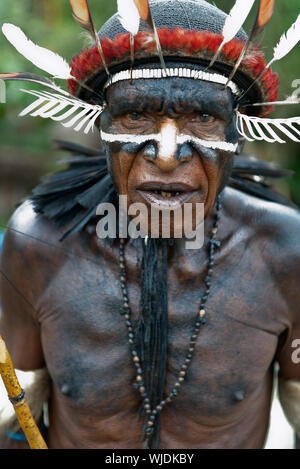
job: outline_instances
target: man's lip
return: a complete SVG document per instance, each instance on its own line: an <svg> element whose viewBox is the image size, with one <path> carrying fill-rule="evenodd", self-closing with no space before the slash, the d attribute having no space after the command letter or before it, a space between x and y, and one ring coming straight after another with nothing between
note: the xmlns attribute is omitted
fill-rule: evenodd
<svg viewBox="0 0 300 469"><path fill-rule="evenodd" d="M152 205L162 209L172 209L174 210L180 208L183 204L188 202L193 196L197 191L189 191L181 192L177 195L174 195L170 197L164 197L161 195L149 190L143 190L137 189L138 193L143 197L145 201ZM173 191L170 190L165 192L174 192L174 188Z"/></svg>
<svg viewBox="0 0 300 469"><path fill-rule="evenodd" d="M195 189L190 186L183 183L165 183L157 181L150 181L152 182L147 182L143 183L137 187L138 192L139 191L145 191L150 192L155 191L176 192L195 192Z"/></svg>

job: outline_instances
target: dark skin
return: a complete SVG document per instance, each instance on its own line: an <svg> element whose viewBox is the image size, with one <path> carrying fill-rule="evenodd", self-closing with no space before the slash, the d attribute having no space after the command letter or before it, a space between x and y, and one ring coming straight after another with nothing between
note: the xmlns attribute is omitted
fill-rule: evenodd
<svg viewBox="0 0 300 469"><path fill-rule="evenodd" d="M167 125L178 134L190 135L205 140L218 141L227 141L227 135L235 137L234 144L239 139L233 124L233 101L230 91L224 91L224 87L205 82L196 83L187 79L184 88L181 80L172 78L167 83L163 80L137 80L133 87L130 83L120 83L108 90L107 96L108 106L101 119L101 127L106 133L142 135L161 133ZM138 202L146 203L138 190L142 184L153 182L168 184L175 183L184 183L189 190L194 192L189 203L205 203L205 217L209 214L215 201L217 193L224 185L232 163L232 156L226 152L216 151L202 147L191 148L185 151L181 146L173 152L171 148L167 155L158 145L157 154L147 153L148 147L130 144L116 144L109 147L109 166L119 193L128 196L128 205ZM201 160L192 156L199 151L202 156ZM168 139L167 146L172 145L173 137ZM125 94L126 100L122 99Z"/></svg>
<svg viewBox="0 0 300 469"><path fill-rule="evenodd" d="M0 328L16 368L29 371L47 365L51 379L50 425L47 443L52 448L141 448L141 422L137 419L140 403L139 393L132 386L135 379L135 371L129 352L126 327L119 313L121 298L119 279L119 247L117 241L110 247L96 237L94 223L62 245L58 241L63 231L43 217L34 214L29 203L25 203L14 213L5 241L1 266L1 295L3 311ZM177 398L163 409L160 448L262 448L267 430L272 386L272 367L275 360L279 362L283 378L300 380L300 366L291 361L293 339L300 337L299 242L300 217L297 211L252 197L227 187L223 192L223 208L218 234L222 246L215 256L215 266L210 298L207 304L207 323L199 335L192 363L185 382ZM131 203L141 196L136 189L142 182L155 180L167 184L178 182L186 184L196 191L193 202L205 202L205 245L203 249L184 250L184 240L176 240L174 247L168 247L169 321L167 388L171 388L184 360L192 326L199 307L207 261L206 245L214 219L214 202L231 166L232 155L219 150L194 149L189 157L180 159L177 152L161 155L159 149L155 158L143 153L143 149L110 144L108 150L115 183L120 193L128 195ZM181 131L214 140L226 140L226 135L232 135L232 99L229 91L218 85L202 83L200 88L208 103L199 110L193 81L185 79L187 94L180 93L176 79L163 86L158 83L118 84L107 91L108 106L101 123L103 131L140 134L153 133L153 129L143 127L148 121L158 133L164 123L181 127ZM139 312L141 267L137 259L142 253L128 243L125 251L129 298L135 325ZM119 113L121 91L126 86L126 103L138 103L138 108ZM1 447L22 447L22 443L2 439ZM133 118L132 113L140 114L142 120Z"/></svg>
<svg viewBox="0 0 300 469"><path fill-rule="evenodd" d="M153 144L150 139L147 145L114 143L108 149L108 162L112 176L119 193L128 197L128 206L134 203L146 203L149 215L147 220L142 219L142 224L151 227L150 204L142 195L149 183L152 194L154 188L172 189L176 190L178 183L186 186L178 189L190 192L191 196L186 202L193 204L193 221L191 229L196 229L196 202L205 204L204 216L209 214L215 201L217 193L225 184L231 169L233 155L223 151L215 151L197 144L176 146L176 135L182 134L208 141L226 141L228 135L235 144L238 140L238 134L234 127L233 101L231 92L218 85L205 82L196 83L192 80L185 80L184 88L180 79L172 78L166 84L166 80L137 80L133 87L130 83L120 83L108 90L107 96L108 106L101 119L101 130L114 134L150 135L159 134L162 139L161 145ZM171 217L171 236L177 236L173 218ZM202 159L193 157L200 152ZM125 94L126 100L122 99ZM169 132L173 133L170 138Z"/></svg>

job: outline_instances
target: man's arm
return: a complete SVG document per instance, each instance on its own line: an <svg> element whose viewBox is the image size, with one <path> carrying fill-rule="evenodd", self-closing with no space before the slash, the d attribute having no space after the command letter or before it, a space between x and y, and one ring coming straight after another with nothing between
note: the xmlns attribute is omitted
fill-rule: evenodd
<svg viewBox="0 0 300 469"><path fill-rule="evenodd" d="M279 363L279 390L281 405L290 424L300 437L300 351L296 348L300 346L300 244L299 240L300 228L300 211L295 209L276 204L261 204L261 210L256 218L259 227L262 227L264 242L261 252L264 260L274 281L273 287L281 297L282 301L274 313L276 318L282 326L282 332L279 338L275 360Z"/></svg>
<svg viewBox="0 0 300 469"><path fill-rule="evenodd" d="M285 414L289 422L295 430L299 441L300 437L300 328L298 323L293 328L291 335L289 336L285 345L279 357L279 380L278 385L279 399Z"/></svg>
<svg viewBox="0 0 300 469"><path fill-rule="evenodd" d="M299 239L300 229L300 217L299 212L294 211L292 216L288 217L281 232L281 238L279 246L278 257L280 260L277 265L278 279L279 277L278 287L281 292L286 304L286 317L282 320L287 322L287 327L283 343L280 348L278 356L279 370L279 380L278 385L279 397L282 407L287 418L297 434L298 440L300 439L300 243Z"/></svg>
<svg viewBox="0 0 300 469"><path fill-rule="evenodd" d="M296 432L297 438L297 446L299 446L300 438L300 324L298 323L293 325L292 331L288 337L284 346L279 356L279 376L278 385L279 399L287 419Z"/></svg>
<svg viewBox="0 0 300 469"><path fill-rule="evenodd" d="M1 255L0 268L0 292L1 304L0 333L4 340L13 362L14 367L25 372L40 370L44 365L40 336L40 329L34 303L34 280L32 276L34 257L32 241L28 241L21 233L24 229L24 220L30 221L30 213L27 207L21 207L13 217L6 233ZM0 431L0 448L28 448L28 443L7 437L7 433L13 434L18 428L10 419L11 433L7 429L8 414L11 414L12 407L3 388L1 388L1 399L2 411L0 417L0 428L2 423L2 431ZM25 374L24 379L30 376L31 382L35 374L30 373Z"/></svg>

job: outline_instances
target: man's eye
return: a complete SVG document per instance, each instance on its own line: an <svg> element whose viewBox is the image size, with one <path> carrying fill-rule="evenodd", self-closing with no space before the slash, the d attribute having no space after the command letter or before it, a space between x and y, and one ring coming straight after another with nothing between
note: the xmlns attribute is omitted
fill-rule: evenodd
<svg viewBox="0 0 300 469"><path fill-rule="evenodd" d="M198 116L200 122L205 123L211 123L215 121L215 119L212 115L205 113L200 113Z"/></svg>
<svg viewBox="0 0 300 469"><path fill-rule="evenodd" d="M135 121L139 120L141 118L141 114L137 112L131 112L127 114L127 116L130 120Z"/></svg>

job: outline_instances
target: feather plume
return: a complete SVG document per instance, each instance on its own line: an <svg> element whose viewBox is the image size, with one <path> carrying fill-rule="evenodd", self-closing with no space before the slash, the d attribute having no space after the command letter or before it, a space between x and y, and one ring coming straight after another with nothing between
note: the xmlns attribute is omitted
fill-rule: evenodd
<svg viewBox="0 0 300 469"><path fill-rule="evenodd" d="M135 4L134 0L117 0L119 19L124 29L134 36L138 33L140 22L140 15L138 10Z"/></svg>
<svg viewBox="0 0 300 469"><path fill-rule="evenodd" d="M226 19L222 32L223 40L216 53L210 63L208 69L214 64L218 57L225 44L232 40L241 28L249 14L251 10L255 0L237 0Z"/></svg>
<svg viewBox="0 0 300 469"><path fill-rule="evenodd" d="M231 176L238 174L239 175L246 174L259 176L276 178L287 177L293 175L293 171L285 169L282 169L278 163L270 161L266 161L258 159L254 156L244 153L239 157L235 157Z"/></svg>
<svg viewBox="0 0 300 469"><path fill-rule="evenodd" d="M146 21L153 35L154 40L155 40L157 52L159 57L162 68L165 72L165 76L169 76L168 75L163 55L160 42L155 23L149 4L149 0L134 0L137 7L140 15L142 19Z"/></svg>
<svg viewBox="0 0 300 469"><path fill-rule="evenodd" d="M45 48L38 46L28 39L22 30L18 27L9 23L5 23L2 27L2 31L7 39L16 49L16 50L37 67L48 73L54 77L64 79L68 79L72 78L70 74L71 70L69 64L59 55Z"/></svg>
<svg viewBox="0 0 300 469"><path fill-rule="evenodd" d="M266 106L283 105L287 105L300 104L300 98L296 98L295 96L291 95L291 96L286 98L286 99L281 101L269 102L255 103L246 105L246 107L257 107Z"/></svg>
<svg viewBox="0 0 300 469"><path fill-rule="evenodd" d="M149 15L149 7L148 0L134 0L135 5L138 10L139 14L142 19L146 21Z"/></svg>
<svg viewBox="0 0 300 469"><path fill-rule="evenodd" d="M132 68L134 61L134 38L138 32L140 24L140 14L138 10L134 0L117 0L119 19L124 29L130 33L130 44L131 58L131 62Z"/></svg>
<svg viewBox="0 0 300 469"><path fill-rule="evenodd" d="M23 31L18 27L9 23L5 23L2 27L3 33L7 39L16 49L20 53L28 60L37 67L53 76L54 78L58 78L66 80L72 79L95 95L101 99L101 96L96 92L82 83L75 77L71 75L71 68L67 61L58 54L37 45L27 38ZM26 81L32 81L31 79Z"/></svg>
<svg viewBox="0 0 300 469"><path fill-rule="evenodd" d="M249 48L250 43L262 32L264 28L267 23L271 18L273 14L275 0L260 0L257 12L253 26L245 45L236 64L235 65L227 81L226 86L227 87L229 83L233 78L237 71Z"/></svg>
<svg viewBox="0 0 300 469"><path fill-rule="evenodd" d="M299 143L300 131L296 126L300 126L300 117L296 117L283 119L278 119L260 118L243 114L236 111L237 117L237 129L240 134L249 141L252 142L256 140L263 140L269 143L279 142L280 143L286 143L286 141L281 138L278 132L283 134L293 141ZM246 132L250 134L248 136Z"/></svg>
<svg viewBox="0 0 300 469"><path fill-rule="evenodd" d="M69 128L74 128L75 132L84 128L84 133L86 134L93 129L97 118L98 118L103 110L102 106L89 104L77 98L72 97L72 98L55 93L50 93L46 91L24 90L20 90L38 98L31 104L24 109L19 115L21 117L25 116L29 114L33 117L49 118L57 122L61 122L64 127Z"/></svg>
<svg viewBox="0 0 300 469"><path fill-rule="evenodd" d="M290 201L280 194L274 191L272 188L270 189L261 182L251 181L244 178L239 177L236 175L229 179L228 185L237 189L243 192L251 194L264 200L269 200L269 201L296 208L295 204Z"/></svg>
<svg viewBox="0 0 300 469"><path fill-rule="evenodd" d="M275 2L275 0L260 0L260 2L257 15L255 21L254 25L250 34L250 40L253 41L262 31L271 18L273 14Z"/></svg>
<svg viewBox="0 0 300 469"><path fill-rule="evenodd" d="M89 31L90 31L91 21L90 11L89 10L88 5L86 0L70 0L71 7L73 12L73 16L77 23Z"/></svg>
<svg viewBox="0 0 300 469"><path fill-rule="evenodd" d="M236 0L236 2L225 21L224 27L222 32L224 39L223 39L225 43L229 42L238 32L244 23L249 14L250 11L253 5L255 0Z"/></svg>
<svg viewBox="0 0 300 469"><path fill-rule="evenodd" d="M293 25L289 29L286 34L282 35L278 44L274 49L274 55L272 59L267 67L268 67L274 62L280 60L284 57L296 46L300 39L300 13L297 19Z"/></svg>
<svg viewBox="0 0 300 469"><path fill-rule="evenodd" d="M87 0L70 0L70 4L73 12L73 16L76 22L83 28L89 32L97 47L102 60L103 65L108 76L110 75L105 58L100 40L92 18L88 4Z"/></svg>
<svg viewBox="0 0 300 469"><path fill-rule="evenodd" d="M132 64L134 55L133 51L134 43L134 37L137 33L139 28L141 18L146 21L153 35L155 41L158 54L161 64L161 65L167 77L167 72L165 63L154 19L149 6L149 0L118 0L118 12L120 16L120 21L123 27L130 33L131 54L131 58Z"/></svg>
<svg viewBox="0 0 300 469"><path fill-rule="evenodd" d="M283 34L280 39L278 44L275 46L274 51L273 57L262 72L258 75L249 88L239 97L239 103L251 89L254 85L264 74L270 67L273 63L280 60L288 54L298 43L300 39L300 13L296 20L286 33Z"/></svg>
<svg viewBox="0 0 300 469"><path fill-rule="evenodd" d="M57 86L53 81L46 77L42 77L38 75L25 72L21 73L0 73L0 79L5 80L11 80L31 82L37 83L45 87L47 87L66 96L73 97L71 94Z"/></svg>

